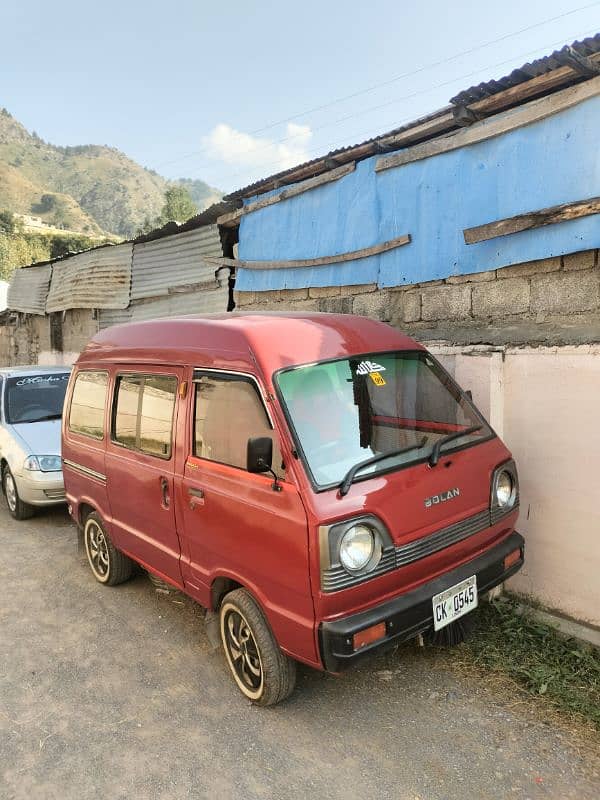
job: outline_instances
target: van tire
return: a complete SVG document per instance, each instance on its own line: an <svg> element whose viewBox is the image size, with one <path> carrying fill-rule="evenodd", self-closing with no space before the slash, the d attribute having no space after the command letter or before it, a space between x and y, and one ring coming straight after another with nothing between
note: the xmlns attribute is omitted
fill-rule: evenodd
<svg viewBox="0 0 600 800"><path fill-rule="evenodd" d="M89 565L95 578L104 585L115 586L128 580L133 572L134 562L128 557L115 548L106 531L103 521L96 512L92 512L85 519L83 531L84 546Z"/></svg>
<svg viewBox="0 0 600 800"><path fill-rule="evenodd" d="M296 680L296 663L281 651L259 606L246 589L236 589L225 596L219 610L221 639L227 662L233 677L240 691L253 703L259 706L271 706L283 701L293 692Z"/></svg>
<svg viewBox="0 0 600 800"><path fill-rule="evenodd" d="M2 474L2 487L10 514L15 519L19 521L25 520L30 518L34 515L35 511L33 506L21 500L18 491L16 483L9 467L5 464Z"/></svg>

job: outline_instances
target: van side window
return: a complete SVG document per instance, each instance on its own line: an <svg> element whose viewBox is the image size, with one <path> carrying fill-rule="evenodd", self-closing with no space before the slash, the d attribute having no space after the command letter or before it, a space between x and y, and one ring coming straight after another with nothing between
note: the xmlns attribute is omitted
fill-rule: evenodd
<svg viewBox="0 0 600 800"><path fill-rule="evenodd" d="M104 433L104 414L106 401L108 378L108 373L96 371L80 371L76 377L72 395L69 417L69 430L75 433L102 440Z"/></svg>
<svg viewBox="0 0 600 800"><path fill-rule="evenodd" d="M115 397L112 440L128 448L166 459L171 458L171 450L173 417L177 387L177 378L171 376L151 375L122 375L117 378Z"/></svg>
<svg viewBox="0 0 600 800"><path fill-rule="evenodd" d="M203 458L243 469L247 467L247 442L250 437L270 437L273 441L273 468L279 477L283 477L282 459L276 434L271 426L261 399L251 380L237 376L228 376L216 377L203 375L195 380L195 406L194 455Z"/></svg>

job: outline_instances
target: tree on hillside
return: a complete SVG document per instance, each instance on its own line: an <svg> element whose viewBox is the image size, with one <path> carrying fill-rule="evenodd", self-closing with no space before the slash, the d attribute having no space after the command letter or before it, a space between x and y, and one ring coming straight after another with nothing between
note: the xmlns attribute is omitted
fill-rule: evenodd
<svg viewBox="0 0 600 800"><path fill-rule="evenodd" d="M198 213L198 209L194 203L188 190L182 186L171 186L165 192L165 201L158 219L159 224L165 224L169 222L184 222Z"/></svg>
<svg viewBox="0 0 600 800"><path fill-rule="evenodd" d="M21 219L17 217L10 211L5 209L5 210L0 211L0 234L5 234L10 235L21 234L23 231L23 223Z"/></svg>

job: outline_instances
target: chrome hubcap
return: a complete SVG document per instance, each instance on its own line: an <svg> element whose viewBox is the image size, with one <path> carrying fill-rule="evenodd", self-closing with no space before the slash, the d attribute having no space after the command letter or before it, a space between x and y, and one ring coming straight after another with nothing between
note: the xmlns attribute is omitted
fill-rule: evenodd
<svg viewBox="0 0 600 800"><path fill-rule="evenodd" d="M105 534L96 522L90 520L86 527L86 543L88 556L92 569L97 576L102 579L106 578L109 568L109 552Z"/></svg>
<svg viewBox="0 0 600 800"><path fill-rule="evenodd" d="M228 609L224 622L225 644L227 648L230 662L240 684L252 695L259 693L263 682L263 671L258 649L250 628L243 616L235 610Z"/></svg>
<svg viewBox="0 0 600 800"><path fill-rule="evenodd" d="M16 487L12 476L8 471L5 475L5 493L9 509L13 512L15 511L17 503L17 496Z"/></svg>

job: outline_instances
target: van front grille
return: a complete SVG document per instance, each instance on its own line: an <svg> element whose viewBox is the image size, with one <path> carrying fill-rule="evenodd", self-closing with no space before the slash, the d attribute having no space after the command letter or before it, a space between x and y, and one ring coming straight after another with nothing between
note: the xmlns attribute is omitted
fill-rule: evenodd
<svg viewBox="0 0 600 800"><path fill-rule="evenodd" d="M500 513L487 509L426 536L401 546L384 548L380 562L375 570L367 575L350 575L339 563L322 572L322 590L327 593L341 590L358 584L424 558L447 547L451 546L495 524L518 507L518 505Z"/></svg>
<svg viewBox="0 0 600 800"><path fill-rule="evenodd" d="M402 546L396 547L396 566L400 567L421 559L458 542L490 526L490 514L488 509L453 524L427 536L421 538Z"/></svg>

